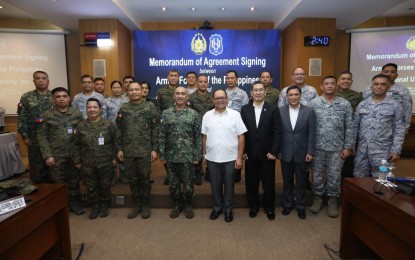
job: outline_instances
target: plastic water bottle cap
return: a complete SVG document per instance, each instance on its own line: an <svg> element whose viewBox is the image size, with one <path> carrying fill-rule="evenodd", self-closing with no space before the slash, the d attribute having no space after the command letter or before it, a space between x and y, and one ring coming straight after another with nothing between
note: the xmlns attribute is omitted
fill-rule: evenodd
<svg viewBox="0 0 415 260"><path fill-rule="evenodd" d="M381 166L380 165L379 170L384 173L388 172L388 168L385 166Z"/></svg>

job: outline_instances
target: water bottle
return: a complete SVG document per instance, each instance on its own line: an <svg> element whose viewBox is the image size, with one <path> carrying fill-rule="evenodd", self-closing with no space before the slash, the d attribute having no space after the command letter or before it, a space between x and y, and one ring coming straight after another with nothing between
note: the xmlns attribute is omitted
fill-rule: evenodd
<svg viewBox="0 0 415 260"><path fill-rule="evenodd" d="M391 182L394 182L395 178L394 174L392 173L394 172L392 172L395 167L393 162L390 162L388 165L388 167L387 180Z"/></svg>
<svg viewBox="0 0 415 260"><path fill-rule="evenodd" d="M386 182L387 180L388 167L387 166L387 160L381 160L381 163L379 167L379 171L378 180L381 182Z"/></svg>

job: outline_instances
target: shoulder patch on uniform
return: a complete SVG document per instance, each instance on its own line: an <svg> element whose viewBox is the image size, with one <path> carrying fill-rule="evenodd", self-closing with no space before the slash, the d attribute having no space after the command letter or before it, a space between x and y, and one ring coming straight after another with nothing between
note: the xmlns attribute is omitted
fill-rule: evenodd
<svg viewBox="0 0 415 260"><path fill-rule="evenodd" d="M36 124L37 123L41 123L45 120L43 118L37 117L35 119Z"/></svg>

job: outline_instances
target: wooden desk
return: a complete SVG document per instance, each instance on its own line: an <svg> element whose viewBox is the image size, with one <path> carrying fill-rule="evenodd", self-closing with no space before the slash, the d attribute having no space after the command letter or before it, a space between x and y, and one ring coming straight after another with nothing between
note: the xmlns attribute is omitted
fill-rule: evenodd
<svg viewBox="0 0 415 260"><path fill-rule="evenodd" d="M415 197L406 195L401 193L395 193L385 187L381 188L385 195L378 195L373 192L373 188L376 182L373 178L355 179L349 178L344 180L343 192L340 247L340 258L359 258L380 257L383 259L415 259Z"/></svg>
<svg viewBox="0 0 415 260"><path fill-rule="evenodd" d="M70 234L68 214L68 208L67 193L65 185L59 184L37 184L38 190L31 194L25 196L26 201L31 200L30 202L26 202L27 206L19 211L13 212L0 216L0 259L71 259L71 249Z"/></svg>

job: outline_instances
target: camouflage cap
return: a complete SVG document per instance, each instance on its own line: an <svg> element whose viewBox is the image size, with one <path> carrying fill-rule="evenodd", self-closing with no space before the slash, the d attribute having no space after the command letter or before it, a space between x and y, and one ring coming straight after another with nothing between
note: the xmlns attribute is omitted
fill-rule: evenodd
<svg viewBox="0 0 415 260"><path fill-rule="evenodd" d="M37 189L37 187L33 185L31 185L30 181L27 179L13 179L15 180L10 180L2 182L0 182L0 189L1 189L5 190L8 194L15 193L22 195L24 195L29 194Z"/></svg>

